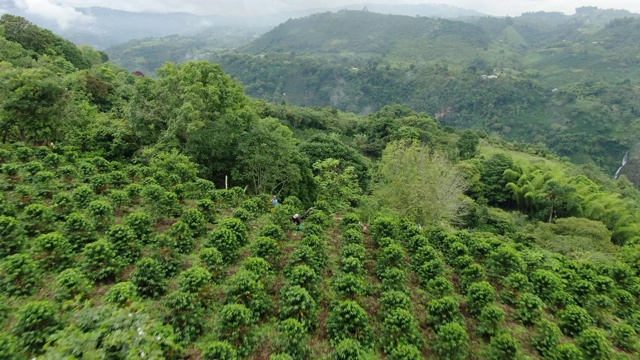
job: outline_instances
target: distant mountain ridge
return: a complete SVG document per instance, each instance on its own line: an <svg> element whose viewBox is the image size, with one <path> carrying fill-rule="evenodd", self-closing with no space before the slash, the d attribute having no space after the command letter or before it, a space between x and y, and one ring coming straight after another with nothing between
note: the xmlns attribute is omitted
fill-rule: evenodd
<svg viewBox="0 0 640 360"><path fill-rule="evenodd" d="M448 47L453 48L455 52L474 52L489 45L489 39L484 33L482 28L472 23L427 17L414 17L398 15L387 15L364 11L341 10L337 12L326 12L299 19L288 20L241 49L246 53L281 52L291 51L308 54L341 54L367 57L394 54L406 61L422 61L434 59L434 55L441 56L439 52L446 52Z"/></svg>
<svg viewBox="0 0 640 360"><path fill-rule="evenodd" d="M5 12L24 17L35 24L48 28L62 36L78 44L87 44L99 49L123 43L135 39L173 35L192 35L212 28L225 27L250 28L263 27L273 27L290 19L307 16L318 12L335 11L342 9L359 10L366 8L370 11L388 14L450 18L477 16L483 16L479 12L447 5L437 4L402 5L385 5L364 3L340 7L311 9L296 11L292 11L256 16L239 16L199 15L188 13L166 13L134 12L98 7L76 8L81 13L91 16L94 20L87 24L73 24L67 29L61 29L55 20L45 18L28 13L12 4L4 4L0 5L0 12Z"/></svg>
<svg viewBox="0 0 640 360"><path fill-rule="evenodd" d="M332 8L323 10L335 11L343 9L350 10L361 10L365 9L370 12L383 14L415 16L437 17L451 19L470 17L489 16L475 10L467 9L451 5L443 4L435 4L431 3L425 4L384 4L362 3Z"/></svg>
<svg viewBox="0 0 640 360"><path fill-rule="evenodd" d="M554 151L581 163L594 163L616 170L620 156L628 149L640 148L640 55L640 16L627 11L582 7L573 14L534 12L517 17L480 17L460 21L410 16L384 15L363 11L342 11L318 14L285 22L242 48L222 54L213 54L210 58L243 83L248 94L274 101L306 106L328 106L363 114L374 112L388 104L399 103L433 115L443 124L461 128L478 128L513 140L544 143Z"/></svg>

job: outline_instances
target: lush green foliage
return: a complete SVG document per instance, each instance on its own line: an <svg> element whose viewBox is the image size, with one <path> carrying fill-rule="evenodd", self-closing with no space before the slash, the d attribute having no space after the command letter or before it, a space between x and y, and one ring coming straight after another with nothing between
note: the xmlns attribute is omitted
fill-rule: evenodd
<svg viewBox="0 0 640 360"><path fill-rule="evenodd" d="M545 304L541 299L535 295L529 293L525 293L520 296L520 299L518 305L518 316L522 322L528 325L534 323L541 317Z"/></svg>
<svg viewBox="0 0 640 360"><path fill-rule="evenodd" d="M154 298L163 294L166 290L166 286L165 274L159 262L151 258L143 258L136 263L136 269L132 275L132 282L137 286L137 293L141 294L142 296Z"/></svg>
<svg viewBox="0 0 640 360"><path fill-rule="evenodd" d="M489 336L493 336L502 331L502 325L505 318L505 313L502 309L497 306L493 305L488 305L483 308L478 316L480 324L477 329L478 333L482 335Z"/></svg>
<svg viewBox="0 0 640 360"><path fill-rule="evenodd" d="M47 337L59 328L60 324L57 315L57 310L54 304L45 301L27 303L20 311L17 318L18 321L15 328L15 333L19 338L20 344L26 348L29 352L36 353L40 351L47 340Z"/></svg>
<svg viewBox="0 0 640 360"><path fill-rule="evenodd" d="M237 359L237 351L227 342L217 341L207 345L202 354L203 359L208 360L233 360Z"/></svg>
<svg viewBox="0 0 640 360"><path fill-rule="evenodd" d="M71 268L63 271L56 277L57 287L57 291L55 295L56 299L59 300L84 299L88 295L92 287L91 283L87 276L78 268Z"/></svg>
<svg viewBox="0 0 640 360"><path fill-rule="evenodd" d="M586 310L576 305L570 305L565 310L561 310L558 314L558 325L564 333L575 337L588 328L594 321Z"/></svg>
<svg viewBox="0 0 640 360"><path fill-rule="evenodd" d="M436 333L436 340L434 346L435 349L440 358L455 360L467 358L469 349L469 338L467 333L463 327L457 322L452 322L443 325Z"/></svg>
<svg viewBox="0 0 640 360"><path fill-rule="evenodd" d="M132 301L137 298L137 289L136 285L130 282L121 282L112 286L109 290L105 295L105 300L110 303L122 306L126 305Z"/></svg>
<svg viewBox="0 0 640 360"><path fill-rule="evenodd" d="M466 189L465 180L442 153L431 153L429 148L416 142L401 142L390 144L384 151L379 169L382 180L376 194L383 203L390 207L397 209L399 213L410 218L419 224L428 225L443 221L454 222L464 211L461 197Z"/></svg>
<svg viewBox="0 0 640 360"><path fill-rule="evenodd" d="M502 333L492 337L487 354L487 359L501 359L499 360L508 359L512 359L514 360L519 358L520 354L518 343L519 342L510 335L506 333Z"/></svg>
<svg viewBox="0 0 640 360"><path fill-rule="evenodd" d="M173 327L179 340L187 342L195 339L203 331L203 317L204 319L203 309L193 294L181 292L173 292L165 298L164 303L165 307L170 310L166 314L164 321Z"/></svg>
<svg viewBox="0 0 640 360"><path fill-rule="evenodd" d="M217 249L222 253L225 262L230 262L237 258L236 250L240 247L239 240L234 232L228 228L218 227L208 235L208 245Z"/></svg>
<svg viewBox="0 0 640 360"><path fill-rule="evenodd" d="M313 298L306 289L298 285L293 285L282 290L283 299L280 310L280 314L282 319L292 318L298 320L307 331L311 331L317 327L317 304Z"/></svg>
<svg viewBox="0 0 640 360"><path fill-rule="evenodd" d="M202 267L193 267L181 273L178 282L179 287L180 291L192 293L197 294L201 292L204 288L210 284L212 278L212 274L209 271Z"/></svg>
<svg viewBox="0 0 640 360"><path fill-rule="evenodd" d="M458 301L453 297L445 297L433 300L429 302L427 307L429 322L432 327L437 328L441 327L453 322L458 322L460 319L460 310Z"/></svg>
<svg viewBox="0 0 640 360"><path fill-rule="evenodd" d="M114 278L120 267L120 262L118 261L117 254L114 247L111 243L104 240L99 240L85 246L83 253L84 259L82 265L83 268L88 277L95 281L106 281Z"/></svg>
<svg viewBox="0 0 640 360"><path fill-rule="evenodd" d="M327 330L332 343L338 344L344 339L353 339L357 341L363 346L367 347L372 345L373 341L373 332L368 320L368 314L357 303L351 300L346 300L335 304L332 308L327 321Z"/></svg>
<svg viewBox="0 0 640 360"><path fill-rule="evenodd" d="M303 359L308 357L310 352L310 347L307 342L308 340L308 336L302 324L294 319L290 318L279 322L279 329L280 335L276 347L280 349L281 353L289 355L293 359Z"/></svg>
<svg viewBox="0 0 640 360"><path fill-rule="evenodd" d="M228 304L221 309L219 314L220 318L218 331L222 338L230 343L236 348L238 349L240 354L246 355L250 350L253 345L254 338L252 337L250 327L253 322L251 311L241 304Z"/></svg>
<svg viewBox="0 0 640 360"><path fill-rule="evenodd" d="M2 287L2 292L8 295L28 295L33 293L41 281L41 275L38 268L37 263L25 254L18 254L7 257L2 261L0 269L0 274L2 274L2 280L0 280L0 284Z"/></svg>
<svg viewBox="0 0 640 360"><path fill-rule="evenodd" d="M132 76L114 65L97 63L82 69L56 49L57 39L43 53L9 39L44 41L50 36L24 23L26 34L0 32L0 128L3 138L0 155L0 358L144 358L415 359L430 356L445 358L618 358L638 350L640 275L639 225L640 193L624 177L613 182L593 167L577 167L542 148L509 143L477 131L460 132L403 105L373 106L366 117L326 108L304 108L253 101L219 66L204 62L164 65L156 79ZM434 84L421 88L426 97L448 77L442 104L432 111L446 125L463 118L492 116L496 131L504 131L499 119L530 110L525 103L541 95L539 86L525 74L500 75L500 80L476 79L489 66L476 63L475 69L455 70L432 64ZM575 92L575 118L582 119L580 104L604 89L596 84L559 91L557 102ZM371 59L371 64L346 77L345 90L362 74L404 73ZM442 25L441 32L454 38L479 27L437 20L404 20ZM459 84L472 84L479 104L459 106L446 103L469 90ZM456 210L434 195L453 181L468 185L448 194ZM625 102L608 93L607 98L622 109ZM417 76L426 71L418 63L411 71ZM294 227L294 213L300 214L302 226ZM345 77L344 69L323 77ZM594 106L595 120L607 118ZM609 33L629 25L613 23ZM532 93L520 96L525 84ZM400 80L387 78L388 88ZM509 109L517 100L523 108ZM267 53L264 60L282 55ZM38 99L32 89L43 89ZM301 81L315 76L311 70Z"/></svg>
<svg viewBox="0 0 640 360"><path fill-rule="evenodd" d="M470 313L475 314L479 314L482 309L486 306L492 303L495 299L495 291L491 285L487 282L479 282L471 285L467 292L467 303Z"/></svg>
<svg viewBox="0 0 640 360"><path fill-rule="evenodd" d="M612 354L611 346L605 335L602 331L594 329L587 329L580 334L577 338L577 342L585 357L590 358L606 359L611 358Z"/></svg>

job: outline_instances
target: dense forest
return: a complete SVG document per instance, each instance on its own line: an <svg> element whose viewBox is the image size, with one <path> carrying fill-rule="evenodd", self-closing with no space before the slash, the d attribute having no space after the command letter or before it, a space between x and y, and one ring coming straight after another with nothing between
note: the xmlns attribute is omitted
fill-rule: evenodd
<svg viewBox="0 0 640 360"><path fill-rule="evenodd" d="M640 184L638 137L640 85L637 81L640 22L638 15L623 11L582 7L573 15L538 12L510 18L480 17L462 21L413 16L385 15L362 11L327 12L285 22L250 43L238 42L235 49L211 52L189 47L171 53L176 54L189 50L191 56L221 64L223 70L241 81L249 95L278 103L284 102L304 106L328 106L363 115L371 114L392 103L404 104L417 111L427 113L445 125L466 129L477 129L516 141L544 144L555 153L582 164L595 163L613 175L626 151L632 153L626 174L636 185ZM160 60L156 56L159 51L171 52L175 39L156 39L137 46L126 46L107 50L117 64L152 75ZM176 57L165 57L165 61L175 61Z"/></svg>
<svg viewBox="0 0 640 360"><path fill-rule="evenodd" d="M305 107L256 99L246 95L243 86L212 61L166 63L157 69L155 78L129 71L108 61L107 54L75 45L19 17L4 14L0 19L0 328L0 359L608 359L635 359L640 351L640 192L624 174L617 181L593 164L576 165L540 144L514 143L480 130L456 129L446 120L392 101L363 115L328 107ZM532 79L528 101L547 96ZM529 80L514 78L495 87L516 88ZM575 101L602 101L601 93L576 96ZM379 73L384 66L372 60L369 74ZM437 83L423 90L426 97L439 88Z"/></svg>

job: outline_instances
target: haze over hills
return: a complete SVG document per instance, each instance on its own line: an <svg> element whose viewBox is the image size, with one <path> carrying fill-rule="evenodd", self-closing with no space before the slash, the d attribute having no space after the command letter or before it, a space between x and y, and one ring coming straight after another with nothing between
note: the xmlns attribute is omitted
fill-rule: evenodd
<svg viewBox="0 0 640 360"><path fill-rule="evenodd" d="M361 10L365 9L370 12L384 14L399 15L416 16L435 17L451 19L470 17L487 16L486 14L473 10L445 4L437 4L433 3L425 4L384 4L363 3L325 9L318 9L312 12L308 12L308 15L318 12L331 11L336 11L344 9L349 10Z"/></svg>
<svg viewBox="0 0 640 360"><path fill-rule="evenodd" d="M212 29L251 29L260 34L288 19L303 17L317 12L334 11L341 9L360 10L367 7L370 11L390 14L426 16L448 18L455 18L484 15L480 12L443 4L387 5L364 3L335 8L323 8L273 13L274 14L238 16L200 15L182 12L168 13L133 12L99 7L75 8L91 21L67 23L68 28L61 28L56 19L47 18L29 13L11 3L2 3L0 7L0 13L5 12L21 16L38 25L51 29L56 33L78 44L88 44L98 49L102 49L136 39L174 35L191 35L201 32L212 32Z"/></svg>
<svg viewBox="0 0 640 360"><path fill-rule="evenodd" d="M364 11L344 11L327 12L285 22L239 50L251 54L271 52L294 52L302 54L327 55L331 54L358 57L393 56L404 62L423 62L440 59L448 52L468 51L473 52L489 45L489 39L479 27L470 23L425 17L415 17L381 14ZM449 37L455 37L459 42L448 42ZM438 43L442 40L449 43Z"/></svg>
<svg viewBox="0 0 640 360"><path fill-rule="evenodd" d="M71 23L67 29L60 28L56 21L27 13L15 7L5 8L6 12L24 17L38 25L52 29L56 33L78 44L88 44L96 48L101 49L126 42L130 40L173 35L186 35L199 33L208 29L233 28L262 28L266 29L278 23L280 19L264 18L240 18L211 15L206 17L187 13L140 13L96 7L86 8L77 8L79 12L91 17L91 21L82 23Z"/></svg>

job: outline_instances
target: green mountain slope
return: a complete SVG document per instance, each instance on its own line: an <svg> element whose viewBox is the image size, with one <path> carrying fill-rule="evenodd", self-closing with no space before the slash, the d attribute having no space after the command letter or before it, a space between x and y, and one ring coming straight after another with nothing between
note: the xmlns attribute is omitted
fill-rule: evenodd
<svg viewBox="0 0 640 360"><path fill-rule="evenodd" d="M459 131L404 105L388 105L366 116L336 109L275 104L247 97L242 87L217 65L206 62L168 63L159 68L157 79L128 73L125 69L101 61L99 53L85 48L81 52L91 67L76 67L55 49L62 39L45 44L50 34L36 27L17 43L0 35L0 134L0 358L13 359L324 359L576 358L633 359L640 349L640 192L623 176L616 182L592 166L577 166L552 154L544 146L508 142L480 131ZM492 90L470 106L482 106L492 113L491 103L502 102L507 110L517 103L503 93L518 95L514 88L536 84L465 79L441 67L434 77L447 80L453 98L469 83ZM372 63L363 74L376 75L380 65ZM38 53L25 39L43 46Z"/></svg>
<svg viewBox="0 0 640 360"><path fill-rule="evenodd" d="M514 140L545 143L560 154L604 166L613 173L625 148L634 148L636 140L635 124L638 106L638 87L629 83L610 84L585 77L585 82L560 85L556 88L543 84L535 72L520 72L506 69L495 79L481 77L482 71L458 71L443 64L425 67L419 66L399 66L378 60L330 62L319 58L272 54L257 56L227 54L211 59L222 64L223 68L242 80L249 94L267 99L309 106L332 106L345 110L363 113L374 111L390 103L403 103L417 110L429 112L444 124L465 128L476 128L500 134ZM568 76L567 72L559 69L559 76Z"/></svg>
<svg viewBox="0 0 640 360"><path fill-rule="evenodd" d="M241 49L241 51L255 54L267 52L294 52L304 54L368 57L384 55L393 56L396 61L402 59L407 62L418 62L434 60L436 56L434 50L439 49L453 55L466 54L465 59L488 45L489 40L480 29L471 24L455 21L422 17L414 17L378 14L364 11L350 11L344 10L333 13L316 14L302 19L289 20L275 28Z"/></svg>
<svg viewBox="0 0 640 360"><path fill-rule="evenodd" d="M230 27L219 27L194 35L187 35L181 36L175 35L158 38L149 38L130 41L110 47L107 51L110 55L110 60L117 64L133 71L139 71L145 74L154 75L157 68L168 62L183 62L203 59L213 52L240 47L250 42L269 29L268 28L252 27Z"/></svg>
<svg viewBox="0 0 640 360"><path fill-rule="evenodd" d="M284 23L241 50L249 56L236 52L210 57L243 82L250 95L308 106L332 106L361 113L373 111L391 103L402 103L420 111L427 111L447 125L476 128L498 133L513 140L543 142L559 154L568 156L577 161L594 162L613 173L624 150L636 148L638 135L635 131L639 92L634 39L638 36L637 20L631 18L608 21L630 13L582 8L573 16L551 13L530 13L507 19L483 18L467 23L444 20L383 15L354 11L321 14ZM481 77L496 74L496 79Z"/></svg>

